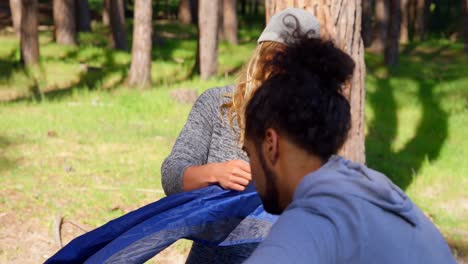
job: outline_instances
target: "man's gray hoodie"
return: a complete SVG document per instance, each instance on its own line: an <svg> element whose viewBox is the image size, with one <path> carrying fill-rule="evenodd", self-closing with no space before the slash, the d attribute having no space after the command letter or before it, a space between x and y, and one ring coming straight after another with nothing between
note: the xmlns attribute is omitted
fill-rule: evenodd
<svg viewBox="0 0 468 264"><path fill-rule="evenodd" d="M384 175L361 164L353 163L335 155L318 170L305 176L296 188L292 202L280 217L267 238L248 259L247 263L412 263L456 263L446 242L435 226L409 198L404 192L395 185Z"/></svg>

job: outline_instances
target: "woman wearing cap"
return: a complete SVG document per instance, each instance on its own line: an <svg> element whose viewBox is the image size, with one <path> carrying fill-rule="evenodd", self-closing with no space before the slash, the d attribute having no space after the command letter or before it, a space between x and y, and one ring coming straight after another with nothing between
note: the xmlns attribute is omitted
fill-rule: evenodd
<svg viewBox="0 0 468 264"><path fill-rule="evenodd" d="M240 137L239 129L244 127L243 112L248 101L253 93L270 74L263 71L264 67L280 49L284 48L287 43L293 42L295 33L307 34L311 37L319 37L320 27L318 22L314 16L308 12L298 8L288 8L273 16L259 38L257 47L253 55L242 71L237 85L213 88L206 91L197 99L185 124L170 154L165 160L162 166L162 183L164 190L167 195L194 190L216 184L226 189L237 191L244 191L251 181L251 175L247 157L239 147ZM243 244L234 246L218 247L202 245L195 242L189 255L187 263L239 263L246 259L256 247L257 243Z"/></svg>

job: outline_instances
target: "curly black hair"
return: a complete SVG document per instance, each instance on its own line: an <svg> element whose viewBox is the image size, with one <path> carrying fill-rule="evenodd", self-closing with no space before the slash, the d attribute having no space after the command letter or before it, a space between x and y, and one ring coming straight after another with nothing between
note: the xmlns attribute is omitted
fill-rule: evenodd
<svg viewBox="0 0 468 264"><path fill-rule="evenodd" d="M245 114L245 138L253 140L257 144L264 139L266 129L273 128L284 135L301 148L325 161L332 155L337 153L346 140L351 124L350 104L342 93L343 86L352 76L355 64L351 57L336 47L331 41L309 38L305 36L290 44L282 51L278 52L264 68L272 74L259 88L248 103Z"/></svg>

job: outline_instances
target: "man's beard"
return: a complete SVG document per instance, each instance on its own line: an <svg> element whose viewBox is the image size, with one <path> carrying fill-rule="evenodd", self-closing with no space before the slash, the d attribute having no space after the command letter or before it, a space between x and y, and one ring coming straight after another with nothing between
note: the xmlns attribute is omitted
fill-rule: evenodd
<svg viewBox="0 0 468 264"><path fill-rule="evenodd" d="M265 179L265 189L263 194L259 194L263 204L265 210L269 213L279 215L284 211L280 207L278 199L279 195L278 189L276 183L278 178L276 174L271 170L267 167L265 159L262 152L258 151L260 164L262 168Z"/></svg>

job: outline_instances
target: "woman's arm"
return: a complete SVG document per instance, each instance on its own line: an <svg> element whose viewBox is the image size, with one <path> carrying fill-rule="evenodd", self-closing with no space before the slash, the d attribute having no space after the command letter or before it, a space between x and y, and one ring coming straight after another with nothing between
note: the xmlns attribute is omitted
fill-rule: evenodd
<svg viewBox="0 0 468 264"><path fill-rule="evenodd" d="M226 162L214 163L210 163L199 166L191 166L186 169L183 178L183 187L184 191L188 191L193 190L207 186L211 184L217 183L224 188L239 191L243 191L251 180L250 164L242 160L231 160Z"/></svg>
<svg viewBox="0 0 468 264"><path fill-rule="evenodd" d="M213 112L217 111L213 105L215 99L215 95L212 88L201 94L194 104L185 124L177 139L169 156L164 161L161 168L162 180L162 185L164 190L167 195L178 193L183 191L183 175L188 166L197 166L205 164L207 160L213 127ZM211 179L206 175L200 175L199 181L208 183Z"/></svg>
<svg viewBox="0 0 468 264"><path fill-rule="evenodd" d="M243 190L251 180L250 171L250 167L247 162L240 160L236 160L217 163L205 164L207 163L214 123L219 119L220 97L219 91L211 89L203 93L196 101L190 113L186 123L179 136L174 146L170 155L166 158L161 167L162 175L162 183L164 190L167 195L201 188L212 184L219 183L223 188L237 190Z"/></svg>

